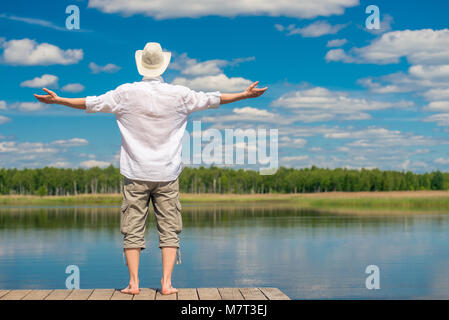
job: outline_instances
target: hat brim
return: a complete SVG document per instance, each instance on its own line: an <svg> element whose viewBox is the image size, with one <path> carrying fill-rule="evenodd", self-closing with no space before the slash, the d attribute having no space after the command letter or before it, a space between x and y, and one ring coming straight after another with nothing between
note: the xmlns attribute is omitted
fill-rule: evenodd
<svg viewBox="0 0 449 320"><path fill-rule="evenodd" d="M145 68L141 63L141 59L143 50L137 50L135 53L135 59L137 68L140 75L148 77L155 77L160 75L164 73L168 66L170 62L171 56L171 52L161 52L163 53L164 61L161 67L153 69Z"/></svg>

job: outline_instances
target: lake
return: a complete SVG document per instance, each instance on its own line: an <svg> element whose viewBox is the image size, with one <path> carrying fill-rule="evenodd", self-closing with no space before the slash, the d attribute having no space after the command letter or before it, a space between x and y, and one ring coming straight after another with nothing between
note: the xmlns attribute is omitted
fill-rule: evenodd
<svg viewBox="0 0 449 320"><path fill-rule="evenodd" d="M183 204L183 231L181 235L182 264L174 266L173 283L174 287L277 287L293 299L390 299L449 298L449 214L414 213L387 215L322 212L285 205L265 204L232 205L228 204L205 205ZM119 207L45 207L0 208L0 289L65 289L66 266L75 265L80 268L80 288L121 288L127 285L128 277L122 254L122 236L119 230ZM154 216L150 213L147 230L147 248L141 254L140 287L159 287L161 274L160 254ZM368 265L377 265L380 273L380 289L368 290L364 283L369 274L364 272Z"/></svg>

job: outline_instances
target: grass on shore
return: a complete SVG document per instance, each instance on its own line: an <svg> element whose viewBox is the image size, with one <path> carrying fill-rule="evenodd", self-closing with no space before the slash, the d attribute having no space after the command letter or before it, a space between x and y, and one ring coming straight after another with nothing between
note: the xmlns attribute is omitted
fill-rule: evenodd
<svg viewBox="0 0 449 320"><path fill-rule="evenodd" d="M247 194L243 195L231 194L189 194L185 193L180 195L182 203L195 204L206 204L227 203L238 204L267 202L283 204L307 208L340 208L383 209L388 208L402 210L415 210L426 209L449 210L449 191L393 191L391 192L332 192L308 194ZM14 195L0 196L0 206L28 206L32 205L43 206L72 205L120 205L122 198L121 194L102 194L90 195L64 196L22 196Z"/></svg>

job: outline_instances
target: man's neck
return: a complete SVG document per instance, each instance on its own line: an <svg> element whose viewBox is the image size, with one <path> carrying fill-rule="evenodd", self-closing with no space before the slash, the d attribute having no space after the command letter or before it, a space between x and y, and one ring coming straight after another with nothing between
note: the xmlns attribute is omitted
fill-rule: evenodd
<svg viewBox="0 0 449 320"><path fill-rule="evenodd" d="M150 77L144 76L142 80L143 81L153 81L164 82L163 78L161 77L163 76Z"/></svg>

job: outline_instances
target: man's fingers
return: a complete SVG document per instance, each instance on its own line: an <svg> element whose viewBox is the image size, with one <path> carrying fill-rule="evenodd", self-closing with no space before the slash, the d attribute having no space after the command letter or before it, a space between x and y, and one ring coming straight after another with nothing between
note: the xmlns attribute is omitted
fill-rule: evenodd
<svg viewBox="0 0 449 320"><path fill-rule="evenodd" d="M34 94L35 98L39 101L43 103L49 103L49 97L51 96L47 95L40 95Z"/></svg>
<svg viewBox="0 0 449 320"><path fill-rule="evenodd" d="M255 88L254 90L257 92L263 92L267 90L268 88L269 87L266 87L262 88Z"/></svg>
<svg viewBox="0 0 449 320"><path fill-rule="evenodd" d="M43 88L44 91L51 95L56 95L54 92L46 88Z"/></svg>
<svg viewBox="0 0 449 320"><path fill-rule="evenodd" d="M255 85L256 87L259 82L260 81L258 81L254 82L254 83L250 85L249 90L250 90L254 89Z"/></svg>

